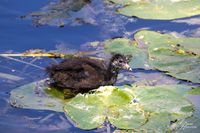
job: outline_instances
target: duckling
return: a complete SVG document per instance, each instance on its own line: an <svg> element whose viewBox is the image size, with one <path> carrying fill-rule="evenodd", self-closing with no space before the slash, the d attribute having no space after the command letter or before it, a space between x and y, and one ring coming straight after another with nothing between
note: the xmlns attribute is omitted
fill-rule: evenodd
<svg viewBox="0 0 200 133"><path fill-rule="evenodd" d="M74 93L85 93L90 91L91 90L96 89L101 86L111 85L115 84L120 69L132 70L130 66L128 64L130 60L130 57L119 54L114 54L110 60L111 61L104 61L90 58L85 56L81 57L76 57L68 58L64 60L58 64L51 65L46 68L46 72L48 73L53 85L59 88L64 89L66 88L69 89Z"/></svg>

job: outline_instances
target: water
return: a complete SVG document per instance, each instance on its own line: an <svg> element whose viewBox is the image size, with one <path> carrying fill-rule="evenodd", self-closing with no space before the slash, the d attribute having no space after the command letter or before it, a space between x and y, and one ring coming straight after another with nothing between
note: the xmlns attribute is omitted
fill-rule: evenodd
<svg viewBox="0 0 200 133"><path fill-rule="evenodd" d="M56 22L51 22L42 26L37 27L32 25L32 19L21 19L20 17L28 14L34 11L38 11L50 2L49 0L38 1L14 0L0 0L0 45L1 43L0 53L4 53L15 52L13 53L23 52L30 49L43 49L47 51L57 49L71 52L83 49L84 44L95 41L102 41L109 38L124 36L132 38L133 34L140 29L149 29L157 31L158 30L164 32L177 32L187 36L191 36L200 37L199 28L200 28L200 24L189 25L186 23L179 23L172 21L146 20L135 18L129 18L113 13L114 8L112 7L106 6L101 2L97 0L93 0L90 5L83 9L83 13L78 14L79 17L84 15L88 23L78 24L72 19L62 19L66 24L63 28L59 28ZM16 80L0 77L0 132L9 133L13 132L17 133L34 132L40 133L39 132L48 133L52 132L56 133L65 132L108 132L106 127L100 129L88 131L84 131L75 127L70 121L66 119L65 114L51 111L14 108L9 105L9 92L13 89L19 86L48 77L42 69L50 63L54 61L53 59L43 58L23 58L19 57L15 59L33 63L41 67L39 68L22 63L11 59L0 57L0 72L15 75L21 80ZM141 70L135 70L135 76L140 75L140 73L151 75L152 72ZM180 82L168 76L170 83ZM195 106L199 106L197 101L200 99L198 95L194 101ZM187 19L200 19L200 16L195 16Z"/></svg>

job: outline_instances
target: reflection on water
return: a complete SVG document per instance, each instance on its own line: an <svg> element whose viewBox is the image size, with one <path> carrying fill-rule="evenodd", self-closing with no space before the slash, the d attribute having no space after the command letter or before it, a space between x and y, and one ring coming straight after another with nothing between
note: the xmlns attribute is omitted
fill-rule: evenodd
<svg viewBox="0 0 200 133"><path fill-rule="evenodd" d="M72 0L61 0L56 2L51 2L40 10L40 11L33 12L26 16L24 17L31 19L33 23L33 25L37 26L46 25L57 26L62 27L70 25L72 26L76 26L80 25L87 24L95 25L101 27L101 32L102 32L101 36L105 36L111 34L119 35L119 32L124 33L126 32L125 25L129 22L134 22L137 20L133 18L128 18L121 15L119 15L114 12L115 6L111 4L105 3L103 1L95 0L91 1L89 0L80 0L76 1Z"/></svg>
<svg viewBox="0 0 200 133"><path fill-rule="evenodd" d="M80 18L83 16L73 18L74 15L72 14L77 14L82 8L86 8L86 6L92 1L88 0L76 0L78 1L70 0L61 0L57 2L51 2L46 6L42 8L42 11L33 12L26 16L23 17L31 17L33 20L33 24L36 26L44 25L47 24L52 25L56 25L62 27L66 24L65 23L64 20L67 19L67 20L72 19L71 21L74 21L78 23L87 23L87 20ZM90 23L89 21L88 23Z"/></svg>

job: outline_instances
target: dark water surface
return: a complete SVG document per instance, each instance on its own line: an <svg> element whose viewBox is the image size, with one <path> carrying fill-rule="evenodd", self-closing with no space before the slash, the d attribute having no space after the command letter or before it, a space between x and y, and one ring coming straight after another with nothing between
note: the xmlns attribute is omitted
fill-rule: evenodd
<svg viewBox="0 0 200 133"><path fill-rule="evenodd" d="M55 23L47 24L37 27L32 24L32 19L23 19L19 17L29 14L34 11L40 11L40 9L48 4L50 0L8 0L0 0L0 53L4 53L15 52L13 53L23 52L30 49L43 49L47 51L57 49L61 51L64 50L70 52L77 51L83 49L83 45L94 41L102 41L109 38L123 36L132 38L134 33L140 29L146 28L157 31L167 32L176 32L188 36L200 37L200 23L190 25L186 23L180 23L173 21L145 20L136 18L130 18L120 15L114 13L114 8L105 5L99 0L93 0L89 7L84 9L87 17L91 22L80 24L74 24L73 20L64 19L66 24L63 28L59 28ZM15 108L11 107L9 103L9 92L13 89L19 86L35 81L46 78L47 76L42 68L43 68L53 61L52 59L44 58L25 58L19 57L15 59L33 63L39 67L31 66L11 59L0 57L0 113L0 133L29 133L46 133L81 132L106 132L109 130L105 127L100 129L88 131L84 131L73 126L69 120L67 120L64 114L52 111L35 110ZM146 74L148 77L153 71L135 70L133 74L137 75ZM1 73L16 75L18 79L5 78ZM200 107L199 102L200 98L197 96L195 97L191 97L191 99L196 99L192 102L197 106ZM173 78L167 76L170 80L171 83L180 83L188 84L188 83L176 80ZM194 19L192 18L200 19L200 16L195 16L187 19ZM193 129L194 133L200 129ZM159 73L156 71L152 73Z"/></svg>

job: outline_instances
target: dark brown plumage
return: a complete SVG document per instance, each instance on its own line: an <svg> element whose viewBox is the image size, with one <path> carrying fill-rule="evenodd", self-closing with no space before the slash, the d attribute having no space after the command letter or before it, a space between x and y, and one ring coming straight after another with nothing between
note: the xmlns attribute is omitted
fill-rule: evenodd
<svg viewBox="0 0 200 133"><path fill-rule="evenodd" d="M103 60L98 60L87 57L75 57L63 60L61 63L57 64L47 67L46 71L49 75L50 79L52 80L54 85L60 88L65 88L73 90L71 91L77 93L81 92L82 93L87 92L93 89L95 89L101 86L109 85L113 85L116 82L118 73L120 69L126 69L131 70L130 66L128 65L129 61L129 58L125 56L118 54L116 54L111 58L109 62L101 61Z"/></svg>

